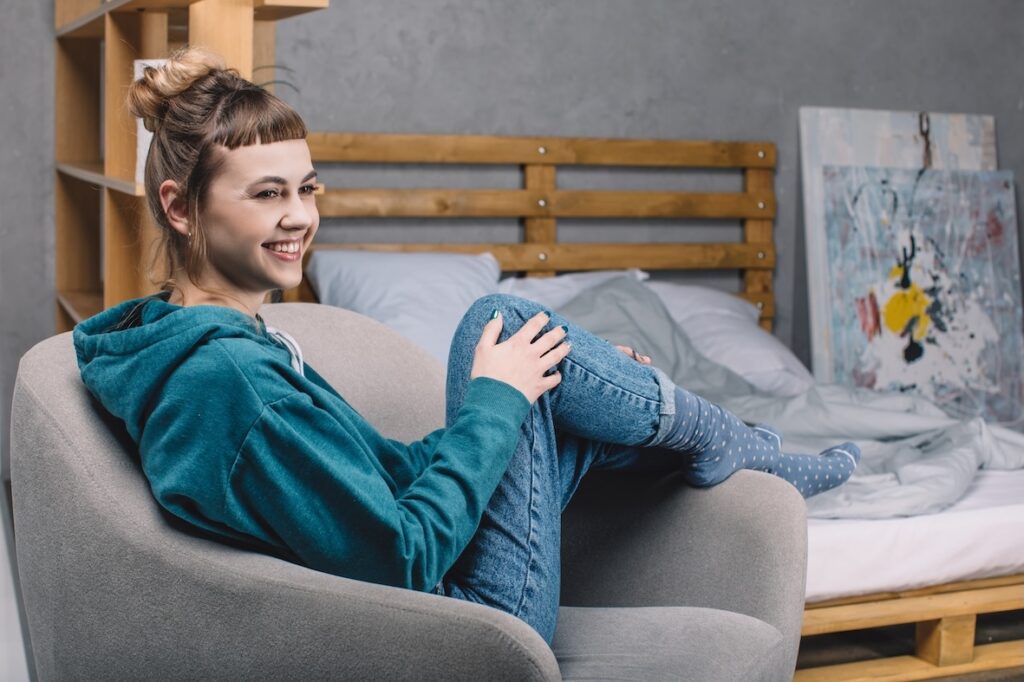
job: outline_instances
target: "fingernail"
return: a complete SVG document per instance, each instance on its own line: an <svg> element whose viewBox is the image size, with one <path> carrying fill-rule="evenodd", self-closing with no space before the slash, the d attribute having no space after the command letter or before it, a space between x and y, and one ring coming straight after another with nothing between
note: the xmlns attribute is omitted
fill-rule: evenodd
<svg viewBox="0 0 1024 682"><path fill-rule="evenodd" d="M549 319L553 316L552 312L548 310L544 310L545 315L547 315Z"/></svg>
<svg viewBox="0 0 1024 682"><path fill-rule="evenodd" d="M491 315L491 320L497 319L499 315L499 313L498 309L494 309Z"/></svg>
<svg viewBox="0 0 1024 682"><path fill-rule="evenodd" d="M561 325L562 330L566 333L568 332L568 328L567 325Z"/></svg>

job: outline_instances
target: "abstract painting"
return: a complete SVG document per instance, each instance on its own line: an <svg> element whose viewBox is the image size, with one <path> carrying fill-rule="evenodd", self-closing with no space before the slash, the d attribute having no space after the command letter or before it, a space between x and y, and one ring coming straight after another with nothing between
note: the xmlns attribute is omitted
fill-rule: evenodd
<svg viewBox="0 0 1024 682"><path fill-rule="evenodd" d="M825 383L842 380L832 374L835 364L832 357L834 346L829 322L831 301L825 286L829 265L824 225L823 169L826 165L920 169L996 170L995 122L992 116L924 112L802 107L800 111L800 144L809 293L809 308L812 364L816 379Z"/></svg>
<svg viewBox="0 0 1024 682"><path fill-rule="evenodd" d="M995 422L1012 423L1022 416L1022 335L1021 287L1012 173L825 166L822 171L830 308L830 333L834 342L832 370L837 382L866 388L911 392L931 400L953 417L964 418L979 416Z"/></svg>

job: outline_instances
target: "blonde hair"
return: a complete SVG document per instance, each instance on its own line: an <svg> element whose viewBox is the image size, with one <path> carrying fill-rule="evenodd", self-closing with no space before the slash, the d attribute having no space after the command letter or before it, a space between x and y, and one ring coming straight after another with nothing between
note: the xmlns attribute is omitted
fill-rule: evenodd
<svg viewBox="0 0 1024 682"><path fill-rule="evenodd" d="M300 116L288 105L267 91L240 77L236 70L226 68L222 58L202 49L187 47L177 51L161 67L146 67L141 78L133 82L128 89L127 105L133 115L142 119L146 128L153 133L145 168L145 189L150 210L161 229L161 236L151 269L151 278L165 290L174 287L174 274L183 271L197 287L196 278L206 258L206 237L200 217L207 190L219 170L220 158L215 152L220 145L232 150L241 146L306 138L307 129ZM159 187L166 180L175 180L187 204L189 235L182 235L171 227L160 201ZM153 276L153 270L162 253L167 277Z"/></svg>

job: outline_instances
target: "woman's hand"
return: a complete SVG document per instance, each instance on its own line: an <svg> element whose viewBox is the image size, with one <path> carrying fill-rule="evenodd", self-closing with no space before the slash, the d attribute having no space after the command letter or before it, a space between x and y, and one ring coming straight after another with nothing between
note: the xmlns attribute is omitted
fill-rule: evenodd
<svg viewBox="0 0 1024 682"><path fill-rule="evenodd" d="M569 342L560 343L565 338L566 330L559 325L533 341L549 320L548 314L542 312L527 320L519 330L501 343L497 342L504 323L500 313L486 324L476 348L470 378L486 377L505 382L520 391L532 405L546 391L558 385L562 375L557 371L545 376L547 371L556 366L571 351Z"/></svg>
<svg viewBox="0 0 1024 682"><path fill-rule="evenodd" d="M615 345L616 348L633 359L642 364L648 365L651 364L651 357L639 354L635 349L625 346L619 345Z"/></svg>

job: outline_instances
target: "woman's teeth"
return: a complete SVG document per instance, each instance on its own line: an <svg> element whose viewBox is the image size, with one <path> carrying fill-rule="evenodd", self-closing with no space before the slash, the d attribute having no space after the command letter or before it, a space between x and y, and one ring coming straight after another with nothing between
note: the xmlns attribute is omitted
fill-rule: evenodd
<svg viewBox="0 0 1024 682"><path fill-rule="evenodd" d="M285 243L273 243L266 246L273 251L288 253L294 253L298 252L300 247L299 242L289 242Z"/></svg>

